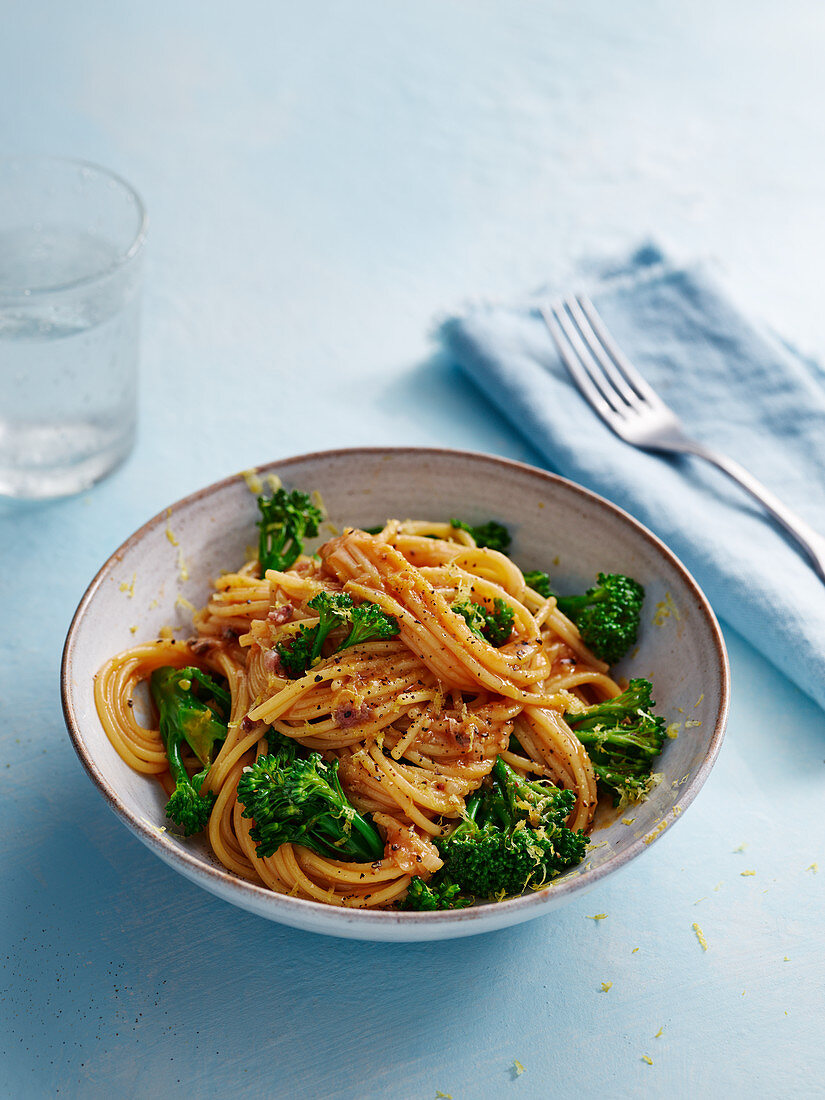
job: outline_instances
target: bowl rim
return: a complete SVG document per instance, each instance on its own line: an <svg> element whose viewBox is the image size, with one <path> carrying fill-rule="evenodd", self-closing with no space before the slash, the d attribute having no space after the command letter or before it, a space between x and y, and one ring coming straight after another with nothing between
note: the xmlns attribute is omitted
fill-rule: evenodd
<svg viewBox="0 0 825 1100"><path fill-rule="evenodd" d="M71 621L63 650L60 675L62 709L70 738L83 767L114 813L162 860L192 880L209 880L209 890L259 914L271 906L273 918L297 926L307 926L313 917L343 924L357 923L375 931L392 926L415 928L468 924L496 913L496 927L509 923L505 918L512 913L521 921L557 906L559 900L594 886L607 875L621 869L672 827L702 788L718 756L724 736L730 701L730 675L729 662L721 628L706 596L688 569L666 544L630 514L602 496L562 476L525 463L482 452L452 448L404 446L373 446L330 449L296 455L255 466L257 475L283 471L310 460L336 460L358 456L376 457L382 454L449 457L483 462L545 480L605 507L631 525L635 531L665 557L686 584L711 630L720 682L720 704L715 726L702 762L668 812L670 817L664 830L659 822L645 835L638 837L627 849L584 873L573 873L557 885L492 904L475 905L464 909L420 913L335 906L282 894L240 878L224 868L206 864L196 854L164 840L165 833L127 809L88 751L74 708L72 688L74 651L84 617L100 586L125 553L160 523L164 525L179 511L244 479L250 470L232 474L183 497L158 512L134 532L104 561L85 591Z"/></svg>

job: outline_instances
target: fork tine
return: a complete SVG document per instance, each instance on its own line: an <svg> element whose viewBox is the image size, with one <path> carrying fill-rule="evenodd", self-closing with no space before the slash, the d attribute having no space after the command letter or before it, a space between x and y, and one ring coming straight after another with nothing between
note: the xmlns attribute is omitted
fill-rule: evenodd
<svg viewBox="0 0 825 1100"><path fill-rule="evenodd" d="M627 381L644 401L658 408L667 407L662 399L630 362L616 343L589 297L584 294L578 294L576 300L599 342Z"/></svg>
<svg viewBox="0 0 825 1100"><path fill-rule="evenodd" d="M585 398L603 419L608 426L612 427L619 414L609 401L602 388L598 386L585 365L569 335L568 326L564 324L565 316L561 303L554 303L549 307L541 306L540 311L555 343L560 356Z"/></svg>
<svg viewBox="0 0 825 1100"><path fill-rule="evenodd" d="M557 321L575 352L580 363L611 409L614 415L623 418L633 411L633 406L624 396L593 355L593 351L577 326L569 311L569 302L560 298L550 306ZM634 394L633 401L638 402Z"/></svg>
<svg viewBox="0 0 825 1100"><path fill-rule="evenodd" d="M586 347L596 360L615 389L619 392L625 403L638 411L644 399L628 382L616 365L583 310L576 296L565 299L564 304L576 325Z"/></svg>

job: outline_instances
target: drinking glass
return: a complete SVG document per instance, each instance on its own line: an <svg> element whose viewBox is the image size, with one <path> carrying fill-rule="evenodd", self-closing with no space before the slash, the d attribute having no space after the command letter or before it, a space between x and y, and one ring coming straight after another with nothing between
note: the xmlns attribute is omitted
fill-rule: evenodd
<svg viewBox="0 0 825 1100"><path fill-rule="evenodd" d="M41 499L80 492L107 474L129 454L135 439L141 269L146 231L146 214L140 198L128 183L101 167L79 161L49 157L0 157L0 495Z"/></svg>

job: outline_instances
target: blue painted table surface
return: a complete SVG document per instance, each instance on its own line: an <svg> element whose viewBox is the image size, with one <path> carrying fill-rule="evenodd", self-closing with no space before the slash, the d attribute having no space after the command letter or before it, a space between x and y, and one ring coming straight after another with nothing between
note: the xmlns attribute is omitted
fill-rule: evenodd
<svg viewBox="0 0 825 1100"><path fill-rule="evenodd" d="M456 942L398 946L336 941L275 926L210 897L157 861L112 815L79 767L63 727L57 685L60 650L72 612L92 574L124 537L160 508L217 477L288 454L344 444L448 444L532 461L533 452L438 356L430 338L435 317L477 294L511 294L573 269L579 256L623 249L650 233L689 253L717 256L748 306L813 351L825 351L822 287L825 14L816 0L681 4L469 2L249 4L4 1L0 37L0 144L6 149L79 155L117 169L141 189L151 215L142 354L141 431L136 452L114 476L73 500L2 508L2 595L0 1095L13 1096L453 1097L825 1095L823 1025L825 717L729 630L734 687L728 738L707 785L681 822L631 867L563 910L512 930Z"/></svg>

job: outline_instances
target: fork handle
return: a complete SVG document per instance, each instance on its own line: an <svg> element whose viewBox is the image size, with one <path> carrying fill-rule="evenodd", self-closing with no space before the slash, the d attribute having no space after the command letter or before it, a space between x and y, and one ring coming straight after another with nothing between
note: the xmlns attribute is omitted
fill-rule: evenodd
<svg viewBox="0 0 825 1100"><path fill-rule="evenodd" d="M789 508L769 489L737 462L727 456L697 443L684 450L703 458L719 468L735 481L748 493L760 503L806 552L820 578L825 582L825 538L821 535Z"/></svg>

